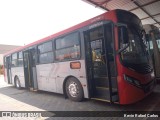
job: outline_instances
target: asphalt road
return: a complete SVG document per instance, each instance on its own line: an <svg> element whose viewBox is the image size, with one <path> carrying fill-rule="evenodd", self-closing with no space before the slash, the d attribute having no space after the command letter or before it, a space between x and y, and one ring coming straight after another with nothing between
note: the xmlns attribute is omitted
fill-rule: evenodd
<svg viewBox="0 0 160 120"><path fill-rule="evenodd" d="M75 102L71 101L68 99L64 99L64 96L62 95L48 92L40 91L35 92L24 89L19 90L14 87L14 86L6 84L4 81L2 76L0 76L0 111L160 111L160 85L157 85L153 93L148 96L144 99L134 104L128 105L124 105L112 104L104 102L93 100L86 99L82 102ZM36 118L36 120L39 119L47 119L45 118ZM90 119L92 118L88 118L86 119ZM61 118L56 118L59 119Z"/></svg>

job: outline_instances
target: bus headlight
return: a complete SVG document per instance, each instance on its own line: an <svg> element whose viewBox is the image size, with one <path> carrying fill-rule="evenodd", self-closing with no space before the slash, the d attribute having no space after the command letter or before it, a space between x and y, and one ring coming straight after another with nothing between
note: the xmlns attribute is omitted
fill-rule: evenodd
<svg viewBox="0 0 160 120"><path fill-rule="evenodd" d="M140 81L139 81L132 77L130 77L126 75L124 75L124 79L128 82L138 87L141 87L141 85Z"/></svg>

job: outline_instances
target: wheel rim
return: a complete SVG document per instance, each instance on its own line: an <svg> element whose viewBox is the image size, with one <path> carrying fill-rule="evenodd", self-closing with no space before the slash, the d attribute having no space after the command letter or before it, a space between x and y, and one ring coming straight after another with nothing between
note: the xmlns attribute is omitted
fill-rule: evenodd
<svg viewBox="0 0 160 120"><path fill-rule="evenodd" d="M18 79L16 79L16 85L18 89L20 87Z"/></svg>
<svg viewBox="0 0 160 120"><path fill-rule="evenodd" d="M73 83L70 83L68 87L69 93L72 97L77 97L77 96L79 92L79 90L77 84L75 82L71 82Z"/></svg>

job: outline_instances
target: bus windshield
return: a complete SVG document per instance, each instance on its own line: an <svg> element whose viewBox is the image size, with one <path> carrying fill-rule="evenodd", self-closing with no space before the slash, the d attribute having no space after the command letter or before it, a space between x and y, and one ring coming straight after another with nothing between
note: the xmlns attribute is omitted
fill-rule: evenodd
<svg viewBox="0 0 160 120"><path fill-rule="evenodd" d="M130 66L132 63L132 65L141 64L146 64L148 63L147 50L145 45L142 39L142 37L138 31L133 26L129 26L128 29L129 42L127 44L129 44L127 48L123 51L121 53L121 58L123 63ZM125 44L124 45L121 41L120 46L120 48L122 48L127 45Z"/></svg>

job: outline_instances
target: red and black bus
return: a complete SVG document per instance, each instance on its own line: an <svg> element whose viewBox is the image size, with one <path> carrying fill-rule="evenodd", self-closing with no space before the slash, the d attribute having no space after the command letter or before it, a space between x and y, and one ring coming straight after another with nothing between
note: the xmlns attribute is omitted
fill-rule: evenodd
<svg viewBox="0 0 160 120"><path fill-rule="evenodd" d="M153 67L149 60L150 60L145 46L142 39L143 37L142 32L143 28L140 20L137 16L130 12L122 10L113 10L81 23L65 30L29 44L7 53L4 55L5 75L5 80L9 83L14 85L18 88L24 87L28 89L30 88L64 94L64 96L74 101L81 101L85 98L87 98L121 104L130 104L142 99L152 92L155 84Z"/></svg>

